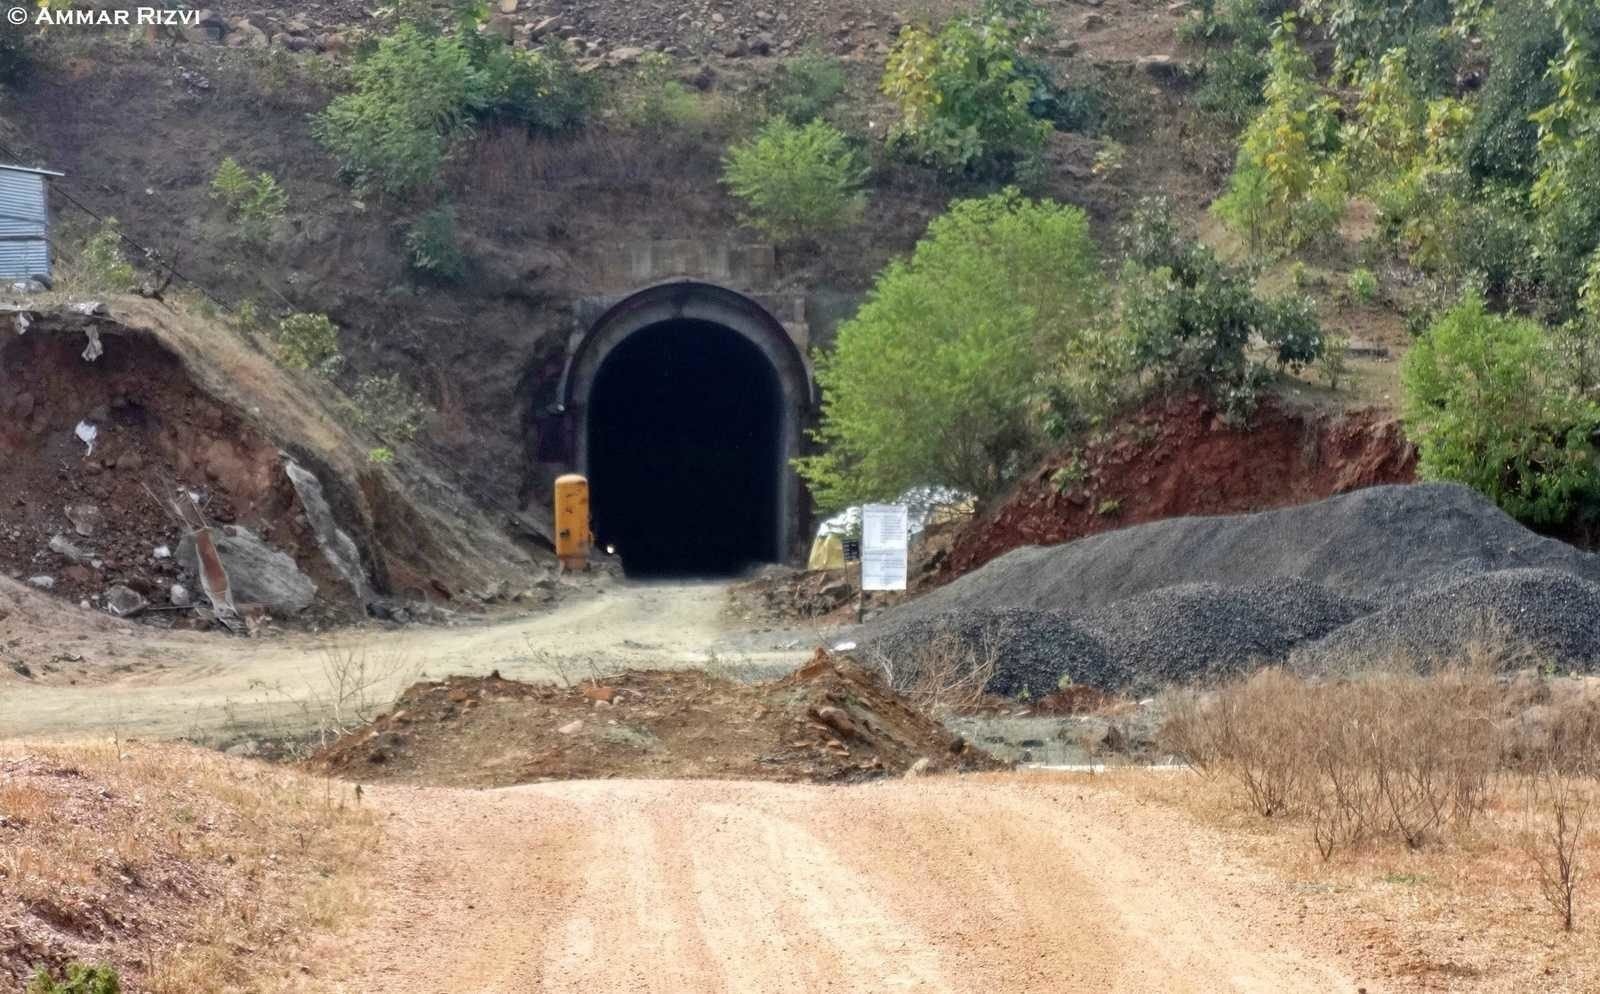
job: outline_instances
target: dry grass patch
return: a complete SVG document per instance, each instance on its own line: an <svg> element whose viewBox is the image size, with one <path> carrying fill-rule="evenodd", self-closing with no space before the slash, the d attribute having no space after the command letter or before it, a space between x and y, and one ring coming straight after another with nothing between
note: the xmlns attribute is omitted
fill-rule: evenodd
<svg viewBox="0 0 1600 994"><path fill-rule="evenodd" d="M126 991L175 994L199 991L278 991L305 983L299 939L312 932L334 930L360 912L363 880L378 836L376 821L357 805L349 787L187 747L118 743L50 747L0 742L0 984L16 991L40 967L57 970L70 961L106 963L120 971Z"/></svg>

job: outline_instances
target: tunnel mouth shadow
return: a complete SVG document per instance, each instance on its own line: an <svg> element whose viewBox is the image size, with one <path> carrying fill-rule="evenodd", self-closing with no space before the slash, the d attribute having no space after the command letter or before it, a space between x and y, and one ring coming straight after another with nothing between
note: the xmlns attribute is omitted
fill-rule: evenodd
<svg viewBox="0 0 1600 994"><path fill-rule="evenodd" d="M630 578L705 577L730 576L781 557L779 497L782 474L782 393L777 371L759 347L732 328L702 320L676 319L645 326L619 343L600 364L588 402L588 463L594 531L599 546L614 546Z"/></svg>

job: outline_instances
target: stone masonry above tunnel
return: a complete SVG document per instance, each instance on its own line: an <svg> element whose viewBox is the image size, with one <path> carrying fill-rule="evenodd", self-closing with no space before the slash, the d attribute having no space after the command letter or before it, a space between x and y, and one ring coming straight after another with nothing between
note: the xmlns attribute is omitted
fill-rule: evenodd
<svg viewBox="0 0 1600 994"><path fill-rule="evenodd" d="M712 284L684 281L649 287L609 307L575 342L562 380L560 413L572 444L571 467L590 477L596 539L615 546L630 575L726 575L755 563L781 561L797 546L804 521L803 490L791 462L800 452L801 429L812 404L812 379L796 334L752 298Z"/></svg>

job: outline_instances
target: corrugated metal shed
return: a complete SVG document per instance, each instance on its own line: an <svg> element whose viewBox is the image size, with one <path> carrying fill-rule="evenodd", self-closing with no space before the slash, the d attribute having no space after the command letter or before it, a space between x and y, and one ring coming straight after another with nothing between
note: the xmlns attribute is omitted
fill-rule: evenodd
<svg viewBox="0 0 1600 994"><path fill-rule="evenodd" d="M48 237L50 224L47 184L49 177L63 175L51 171L0 164L0 280L25 280L36 276L51 277L51 263Z"/></svg>

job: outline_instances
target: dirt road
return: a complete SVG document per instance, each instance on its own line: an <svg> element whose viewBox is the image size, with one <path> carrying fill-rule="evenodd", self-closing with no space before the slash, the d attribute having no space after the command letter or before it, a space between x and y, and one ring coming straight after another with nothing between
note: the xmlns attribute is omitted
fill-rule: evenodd
<svg viewBox="0 0 1600 994"><path fill-rule="evenodd" d="M368 792L388 815L390 842L375 914L318 972L341 989L427 994L438 991L665 994L859 992L1174 994L1349 994L1380 989L1345 972L1330 936L1306 934L1293 900L1247 864L1226 855L1219 840L1086 780L1018 774L894 782L847 788L695 781L570 782L483 792L393 788Z"/></svg>
<svg viewBox="0 0 1600 994"><path fill-rule="evenodd" d="M622 583L548 613L514 620L450 627L413 626L401 629L356 629L322 637L296 635L255 640L219 635L163 634L132 624L82 635L37 633L11 651L35 665L61 651L84 662L64 664L65 676L23 679L0 667L0 738L86 737L112 733L147 738L187 737L224 743L254 736L287 737L314 727L340 696L329 673L330 657L357 656L368 663L361 701L385 704L417 678L499 671L506 677L533 681L560 679L562 667L570 679L588 678L596 668L705 666L714 659L728 667L780 670L803 660L816 641L799 634L751 635L731 629L722 618L726 584L718 582ZM0 614L0 643L7 644L4 616Z"/></svg>

